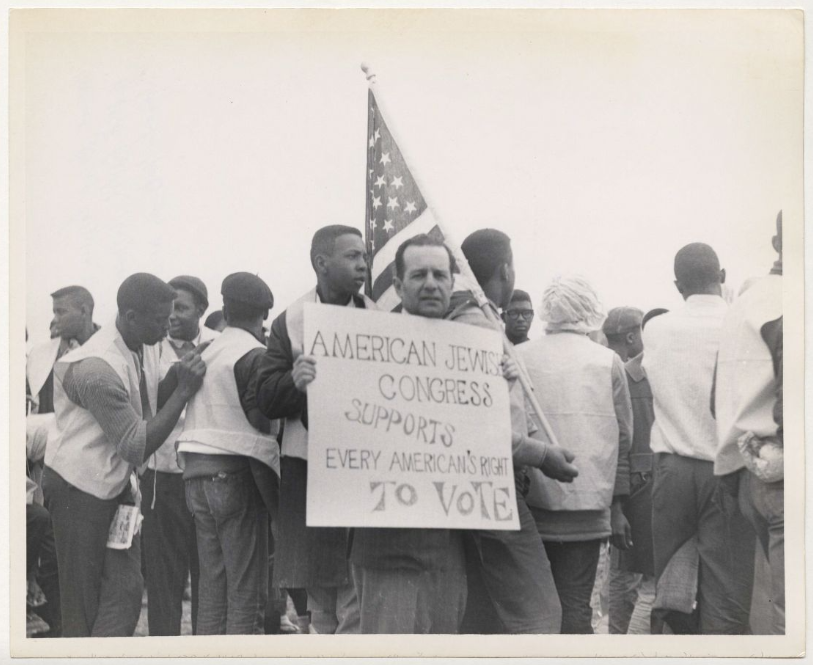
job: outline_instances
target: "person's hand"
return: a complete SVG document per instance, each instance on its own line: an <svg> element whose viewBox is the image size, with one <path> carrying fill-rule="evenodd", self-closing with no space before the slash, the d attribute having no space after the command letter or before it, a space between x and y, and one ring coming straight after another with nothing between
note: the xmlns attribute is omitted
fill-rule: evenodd
<svg viewBox="0 0 813 665"><path fill-rule="evenodd" d="M519 369L517 363L507 354L505 354L501 362L503 377L510 382L519 378Z"/></svg>
<svg viewBox="0 0 813 665"><path fill-rule="evenodd" d="M214 340L206 340L202 342L194 349L194 352L200 355L204 352L213 341Z"/></svg>
<svg viewBox="0 0 813 665"><path fill-rule="evenodd" d="M196 351L191 351L183 356L177 366L177 377L178 381L177 388L186 399L190 398L198 391L202 384L206 370L206 366L204 362Z"/></svg>
<svg viewBox="0 0 813 665"><path fill-rule="evenodd" d="M309 355L301 355L294 362L292 376L296 388L301 392L306 392L308 386L316 377L316 357Z"/></svg>
<svg viewBox="0 0 813 665"><path fill-rule="evenodd" d="M558 446L549 445L547 452L540 468L543 474L551 478L560 482L571 483L574 478L578 476L578 469L570 463L575 459L575 455L569 451Z"/></svg>
<svg viewBox="0 0 813 665"><path fill-rule="evenodd" d="M611 544L619 550L627 550L633 546L631 531L631 527L625 515L619 502L613 502L611 510L611 527L612 533L611 540Z"/></svg>

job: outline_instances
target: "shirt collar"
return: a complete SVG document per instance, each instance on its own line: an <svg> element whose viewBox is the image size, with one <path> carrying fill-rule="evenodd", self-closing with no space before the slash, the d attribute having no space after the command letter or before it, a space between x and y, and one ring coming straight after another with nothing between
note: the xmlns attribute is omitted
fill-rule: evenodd
<svg viewBox="0 0 813 665"><path fill-rule="evenodd" d="M176 349L181 349L185 344L190 343L197 347L200 344L202 332L202 330L199 326L199 331L196 337L188 341L175 339L168 335L167 334L167 339L172 346Z"/></svg>

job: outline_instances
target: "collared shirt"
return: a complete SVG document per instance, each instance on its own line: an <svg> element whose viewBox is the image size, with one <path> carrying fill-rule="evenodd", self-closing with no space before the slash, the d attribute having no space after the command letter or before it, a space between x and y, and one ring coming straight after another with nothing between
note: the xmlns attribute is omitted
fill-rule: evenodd
<svg viewBox="0 0 813 665"><path fill-rule="evenodd" d="M707 461L714 460L717 446L716 425L709 411L709 405L714 371L723 321L728 307L722 297L714 295L691 295L682 307L649 321L643 332L644 354L642 365L647 374L653 395L655 419L650 440L651 450L656 453L670 453Z"/></svg>

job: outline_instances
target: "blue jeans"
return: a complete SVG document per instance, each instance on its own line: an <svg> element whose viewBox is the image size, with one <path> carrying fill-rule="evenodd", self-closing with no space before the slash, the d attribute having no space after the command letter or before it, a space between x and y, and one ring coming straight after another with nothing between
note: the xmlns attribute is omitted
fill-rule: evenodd
<svg viewBox="0 0 813 665"><path fill-rule="evenodd" d="M195 520L200 572L198 595L197 634L262 634L267 595L268 571L268 539L269 517L250 470L250 468L234 473L219 472L216 476L193 478L185 481L186 503Z"/></svg>

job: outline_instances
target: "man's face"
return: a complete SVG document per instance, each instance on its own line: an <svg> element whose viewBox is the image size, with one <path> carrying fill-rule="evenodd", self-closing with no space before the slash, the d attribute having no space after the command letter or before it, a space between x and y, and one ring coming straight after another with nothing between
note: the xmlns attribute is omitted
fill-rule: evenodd
<svg viewBox="0 0 813 665"><path fill-rule="evenodd" d="M504 319L506 326L506 334L510 340L524 340L528 335L534 315L533 307L529 300L518 300L510 303L504 312Z"/></svg>
<svg viewBox="0 0 813 665"><path fill-rule="evenodd" d="M173 338L186 341L190 341L196 337L199 331L199 322L203 312L196 302L193 294L186 290L182 289L178 289L173 305L172 313L169 320L170 325L169 333Z"/></svg>
<svg viewBox="0 0 813 665"><path fill-rule="evenodd" d="M444 247L432 246L408 246L404 253L404 279L394 278L394 285L397 293L401 299L404 310L411 314L432 318L442 318L447 311L451 297L453 280L450 268L449 255Z"/></svg>
<svg viewBox="0 0 813 665"><path fill-rule="evenodd" d="M357 293L364 283L367 269L365 248L361 237L354 234L345 234L336 239L333 254L324 257L325 276L329 285L335 290L348 295Z"/></svg>
<svg viewBox="0 0 813 665"><path fill-rule="evenodd" d="M151 346L161 341L166 335L170 326L169 320L173 310L173 302L154 304L142 312L128 311L128 318L135 336L140 343Z"/></svg>
<svg viewBox="0 0 813 665"><path fill-rule="evenodd" d="M74 301L70 296L65 296L53 299L53 311L54 317L51 323L52 336L58 336L64 339L71 339L80 335L85 325L86 315L81 306Z"/></svg>

